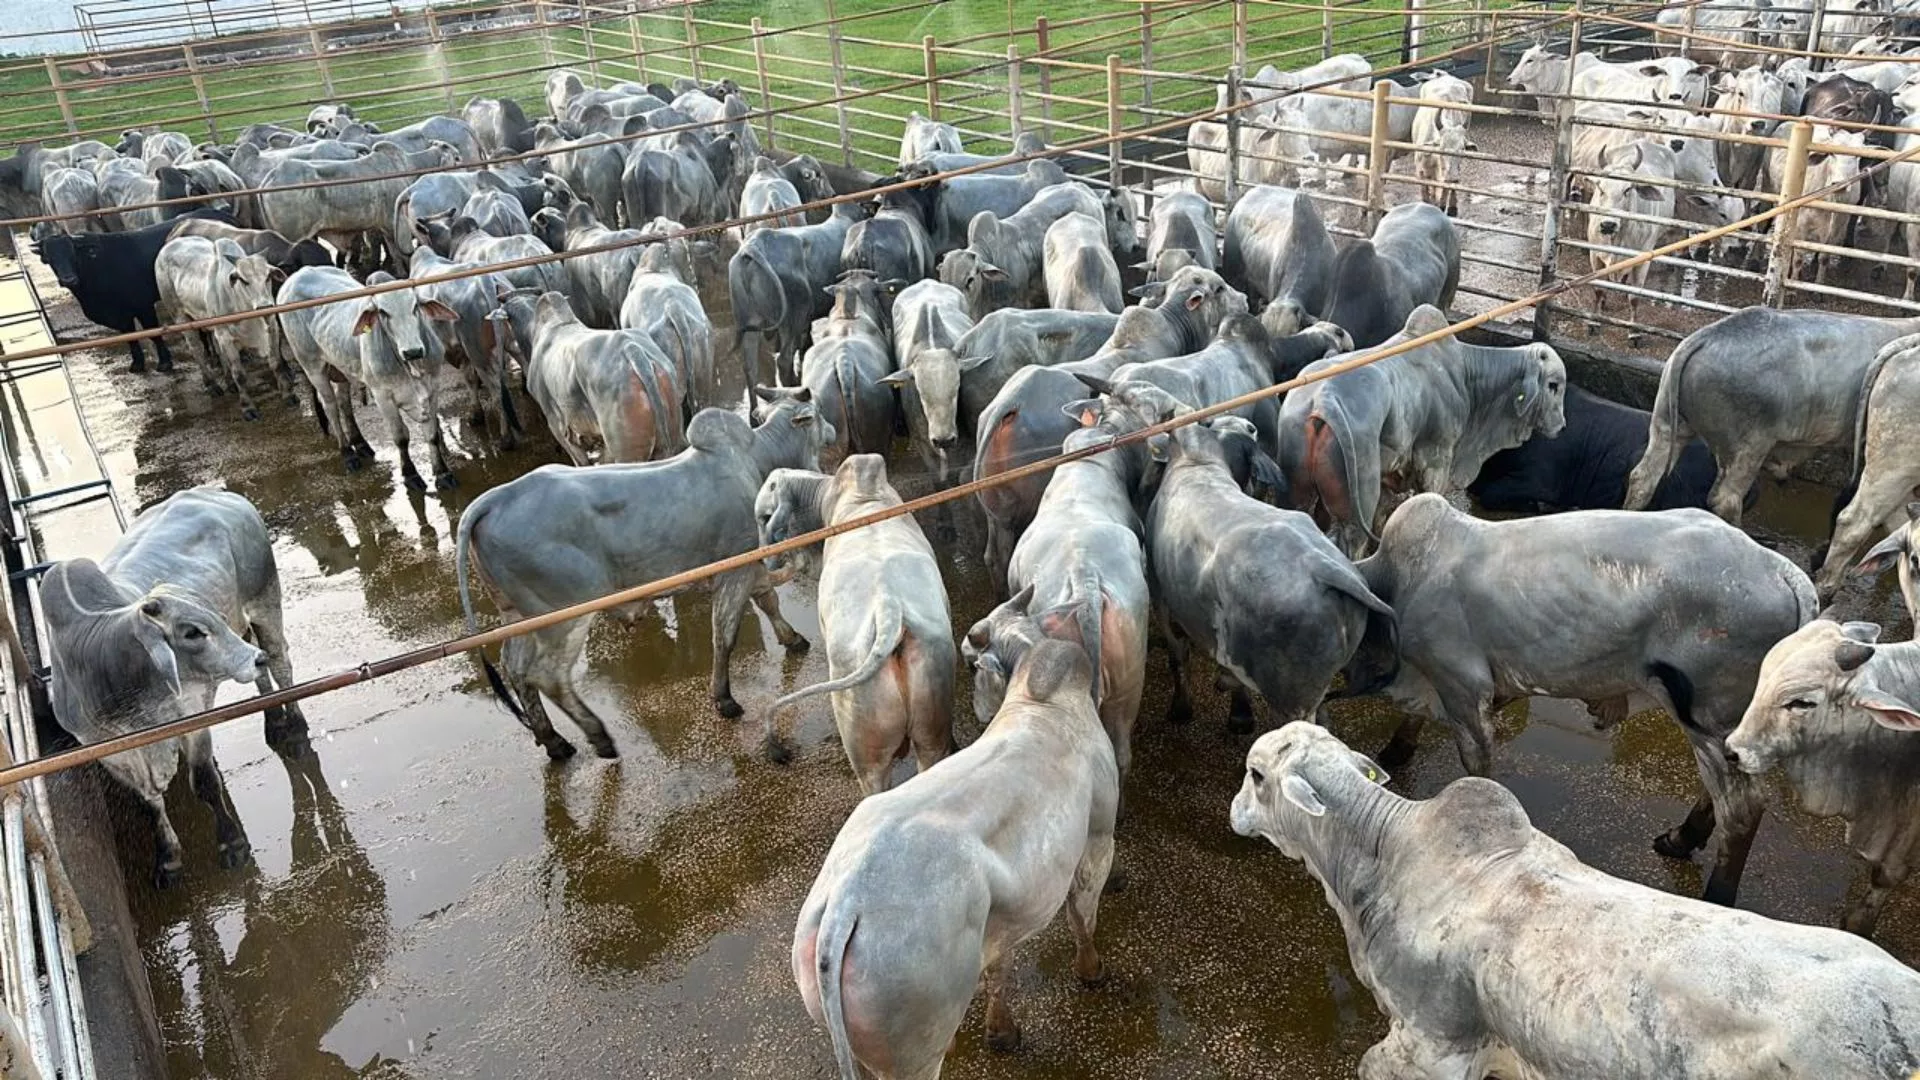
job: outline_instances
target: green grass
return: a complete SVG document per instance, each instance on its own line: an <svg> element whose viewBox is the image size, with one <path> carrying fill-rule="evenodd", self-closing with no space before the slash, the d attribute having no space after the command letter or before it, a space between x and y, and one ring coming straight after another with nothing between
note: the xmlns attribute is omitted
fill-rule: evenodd
<svg viewBox="0 0 1920 1080"><path fill-rule="evenodd" d="M598 68L601 81L642 77L660 81L692 73L683 12L673 8L579 24L453 36L442 51L416 41L352 55L328 54L323 65L310 57L268 60L244 67L212 65L203 70L206 107L187 72L105 79L62 67L64 84L104 83L68 91L69 103L79 132L107 140L127 127L168 128L229 139L249 122L299 120L313 102L341 98L384 126L408 122L481 94L510 94L538 115L547 67ZM1026 57L1035 53L1034 18L1043 12L1051 22L1050 51L1061 60L1101 66L1110 52L1131 68L1141 64L1140 5L1108 0L955 0L891 12L888 0L839 0L846 91L876 90L923 75L922 37L930 34L943 44L980 37L963 47L981 55L940 54L940 113L986 151L1004 148L1010 110L1008 77L1002 62L1010 40ZM827 21L828 0L708 0L693 8L701 76L733 78L758 99L761 86L747 25L758 14L769 33L763 41L770 103L783 109L834 96L826 29L778 31ZM1218 76L1232 60L1231 8L1227 3L1153 4L1154 68ZM1085 100L1042 105L1038 65L1024 64L1020 87L1025 123L1037 128L1049 112L1053 141L1070 141L1106 130L1106 73L1057 68L1050 73L1050 93ZM0 128L13 140L64 141L68 130L43 64L0 58ZM928 111L926 87L914 86L847 104L849 135L855 165L882 168L895 157L900 121L911 110ZM1319 58L1323 15L1252 6L1249 13L1249 67L1271 60L1292 68ZM1125 75L1121 87L1124 127L1212 104L1211 82ZM1398 58L1399 18L1368 8L1398 6L1397 0L1335 0L1332 44L1387 60ZM776 119L776 139L783 147L841 159L836 108L811 105ZM638 26L645 58L635 58L633 26ZM458 82L450 91L434 85L448 78Z"/></svg>

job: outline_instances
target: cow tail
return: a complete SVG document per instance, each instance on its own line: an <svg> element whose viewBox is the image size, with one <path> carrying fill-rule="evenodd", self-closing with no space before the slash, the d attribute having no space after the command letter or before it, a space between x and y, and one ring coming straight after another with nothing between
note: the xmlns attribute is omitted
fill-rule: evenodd
<svg viewBox="0 0 1920 1080"><path fill-rule="evenodd" d="M1667 460L1662 463L1662 477L1671 471L1685 446L1677 436L1681 423L1681 385L1686 366L1699 347L1695 339L1701 335L1695 334L1682 342L1670 357L1656 395L1655 408L1668 433L1668 444Z"/></svg>
<svg viewBox="0 0 1920 1080"><path fill-rule="evenodd" d="M1092 667L1091 691L1096 709L1102 704L1101 660L1103 647L1102 628L1106 595L1098 580L1094 579L1086 583L1090 588L1082 602L1076 605L1075 616L1083 643Z"/></svg>
<svg viewBox="0 0 1920 1080"><path fill-rule="evenodd" d="M1695 695L1695 687L1690 677L1678 668L1663 661L1655 660L1648 665L1648 674L1660 682L1666 692L1675 714L1676 719L1687 732L1717 737L1721 737L1700 727L1694 717L1693 710Z"/></svg>
<svg viewBox="0 0 1920 1080"><path fill-rule="evenodd" d="M745 358L744 343L748 334L777 328L784 323L787 299L784 286L751 246L744 246L732 257L728 277L730 300L735 329L735 349ZM762 285L762 293L777 298L779 308L770 319L754 317L753 284Z"/></svg>
<svg viewBox="0 0 1920 1080"><path fill-rule="evenodd" d="M1883 348L1878 350L1863 375L1860 396L1854 416L1851 447L1852 457L1848 481L1833 503L1829 533L1837 522L1838 514L1857 492L1864 467L1864 456L1869 407L1876 383L1888 361L1896 355L1904 354L1907 350L1893 351Z"/></svg>
<svg viewBox="0 0 1920 1080"><path fill-rule="evenodd" d="M837 892L828 902L816 938L816 972L823 1015L833 1049L840 1080L861 1080L862 1073L854 1057L846 1024L842 988L846 952L859 921L859 914L843 911L841 896Z"/></svg>
<svg viewBox="0 0 1920 1080"><path fill-rule="evenodd" d="M662 215L667 191L655 169L648 167L651 163L643 158L639 163L637 182L639 198L639 221L650 222L655 216Z"/></svg>
<svg viewBox="0 0 1920 1080"><path fill-rule="evenodd" d="M1368 540L1377 543L1371 520L1372 515L1359 506L1360 475L1353 449L1355 445L1350 421L1344 409L1337 400L1323 398L1307 419L1307 468L1310 485L1317 491L1320 504L1336 519L1344 517L1357 523ZM1329 492L1338 492L1339 498L1329 498Z"/></svg>
<svg viewBox="0 0 1920 1080"><path fill-rule="evenodd" d="M653 439L645 459L659 456L660 451L669 449L671 420L667 414L651 369L653 365L648 357L630 342L621 350L630 376L638 385L645 398L652 419ZM629 422L639 419L631 414L632 398L621 407Z"/></svg>
<svg viewBox="0 0 1920 1080"><path fill-rule="evenodd" d="M472 532L486 508L486 496L483 492L460 517L457 528L456 551L456 573L457 589L467 634L477 633L477 621L472 604L467 566ZM498 669L482 650L480 656L488 683L495 696L510 713L525 726L528 722L527 715L506 684Z"/></svg>
<svg viewBox="0 0 1920 1080"><path fill-rule="evenodd" d="M904 613L898 601L891 597L882 597L880 608L873 618L874 638L868 654L854 670L843 677L803 688L776 700L772 708L777 711L809 697L850 689L871 680L899 647L905 634Z"/></svg>

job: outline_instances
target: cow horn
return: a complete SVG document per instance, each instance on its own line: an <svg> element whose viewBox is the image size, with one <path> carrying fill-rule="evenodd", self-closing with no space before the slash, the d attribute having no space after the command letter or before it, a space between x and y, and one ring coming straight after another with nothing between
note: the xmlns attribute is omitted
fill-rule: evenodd
<svg viewBox="0 0 1920 1080"><path fill-rule="evenodd" d="M1839 642L1835 649L1834 660L1842 672L1856 670L1874 655L1874 648L1870 645L1849 639Z"/></svg>

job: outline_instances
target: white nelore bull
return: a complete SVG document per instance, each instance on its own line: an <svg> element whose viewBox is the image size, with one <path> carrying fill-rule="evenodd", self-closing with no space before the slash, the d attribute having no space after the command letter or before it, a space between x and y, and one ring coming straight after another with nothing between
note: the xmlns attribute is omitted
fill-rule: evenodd
<svg viewBox="0 0 1920 1080"><path fill-rule="evenodd" d="M1876 644L1880 628L1871 622L1839 624L1824 619L1811 622L1775 645L1764 660L1752 703L1725 745L1729 764L1755 776L1781 765L1807 810L1818 816L1839 816L1847 822L1846 842L1869 864L1868 889L1846 909L1842 927L1869 937L1886 902L1911 873L1920 850L1920 643Z"/></svg>
<svg viewBox="0 0 1920 1080"><path fill-rule="evenodd" d="M235 240L211 240L200 236L181 236L167 242L155 259L154 275L159 297L170 321L181 323L237 314L270 306L285 275L259 255L247 255ZM265 366L279 360L273 319L264 316L187 333L190 351L198 354L204 383L215 393L230 387L239 399L245 420L258 419L259 414L248 388L247 363ZM226 374L228 386L222 387L212 367L217 359Z"/></svg>
<svg viewBox="0 0 1920 1080"><path fill-rule="evenodd" d="M1248 755L1246 776L1230 812L1235 833L1266 838L1320 881L1345 931L1353 967L1389 1020L1388 1035L1365 1053L1358 1071L1362 1080L1479 1080L1484 1076L1637 1080L1750 1080L1761 1075L1827 1080L1900 1080L1920 1066L1920 976L1872 944L1834 930L1786 923L1673 895L1606 875L1581 863L1567 848L1534 828L1512 792L1481 777L1457 780L1432 799L1412 802L1386 790L1381 769L1318 726L1297 722L1260 737Z"/></svg>
<svg viewBox="0 0 1920 1080"><path fill-rule="evenodd" d="M781 708L817 694L831 693L836 728L864 796L888 790L895 761L911 750L922 774L949 753L953 743L951 718L956 659L949 605L933 550L912 515L905 515L834 536L825 542L818 601L821 630L828 655L830 680L779 698L769 716L769 745L775 745L771 716ZM832 477L805 470L775 469L764 482L754 502L761 544L765 546L900 505L901 499L888 480L884 459L875 453L846 456Z"/></svg>
<svg viewBox="0 0 1920 1080"><path fill-rule="evenodd" d="M1021 1034L1007 1003L1007 964L1013 948L1043 929L1064 904L1076 945L1074 972L1085 983L1101 979L1102 963L1093 943L1099 900L1111 866L1119 789L1112 748L1093 708L1089 662L1079 646L1043 639L1018 659L1003 707L978 740L934 769L858 804L841 830L801 910L791 952L793 977L810 1014L828 1029L841 1080L933 1080L978 988L984 980L988 1045L1009 1050L1019 1046Z"/></svg>

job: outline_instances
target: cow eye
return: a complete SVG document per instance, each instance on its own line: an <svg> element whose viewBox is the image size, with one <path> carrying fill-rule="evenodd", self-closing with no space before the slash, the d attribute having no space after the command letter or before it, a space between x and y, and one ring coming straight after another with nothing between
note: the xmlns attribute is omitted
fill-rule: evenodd
<svg viewBox="0 0 1920 1080"><path fill-rule="evenodd" d="M1248 770L1248 775L1256 786L1260 785L1265 781L1265 776L1260 770L1250 767Z"/></svg>
<svg viewBox="0 0 1920 1080"><path fill-rule="evenodd" d="M1806 698L1795 698L1788 701L1785 706L1789 711L1798 712L1807 712L1815 708L1815 702Z"/></svg>
<svg viewBox="0 0 1920 1080"><path fill-rule="evenodd" d="M205 637L205 632L197 626L189 625L182 630L182 637L188 641L198 640Z"/></svg>

